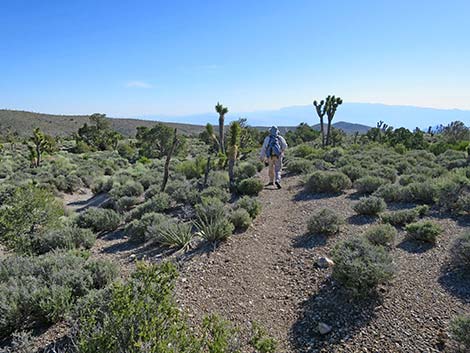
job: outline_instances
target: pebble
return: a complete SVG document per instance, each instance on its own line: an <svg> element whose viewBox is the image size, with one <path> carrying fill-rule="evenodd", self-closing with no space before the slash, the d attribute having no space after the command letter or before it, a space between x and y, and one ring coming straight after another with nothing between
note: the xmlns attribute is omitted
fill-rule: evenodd
<svg viewBox="0 0 470 353"><path fill-rule="evenodd" d="M331 332L332 331L332 327L325 323L321 322L318 325L318 331L321 335L325 335Z"/></svg>

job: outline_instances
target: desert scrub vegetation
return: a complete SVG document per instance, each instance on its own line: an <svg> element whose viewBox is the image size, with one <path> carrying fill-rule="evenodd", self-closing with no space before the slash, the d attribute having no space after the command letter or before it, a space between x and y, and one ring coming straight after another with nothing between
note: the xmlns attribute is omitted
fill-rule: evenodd
<svg viewBox="0 0 470 353"><path fill-rule="evenodd" d="M230 221L230 220L227 216L227 210L225 209L223 204L220 200L211 198L203 199L201 203L196 205L196 210L197 218L195 222L196 227L198 230L201 237L210 242L216 242L226 240L229 236L233 234L234 226Z"/></svg>
<svg viewBox="0 0 470 353"><path fill-rule="evenodd" d="M366 215L375 216L382 212L386 209L386 205L385 201L381 198L373 196L367 197L362 197L358 202L353 205L353 208L355 212L361 215Z"/></svg>
<svg viewBox="0 0 470 353"><path fill-rule="evenodd" d="M350 188L352 184L349 178L344 174L340 172L328 171L316 171L309 176L307 181L305 185L305 188L308 193L333 193L335 194L343 192L345 190Z"/></svg>
<svg viewBox="0 0 470 353"><path fill-rule="evenodd" d="M357 191L358 193L363 194L371 194L373 193L382 186L390 182L385 179L377 176L372 176L368 175L370 176L365 176L356 180L354 183L354 187Z"/></svg>
<svg viewBox="0 0 470 353"><path fill-rule="evenodd" d="M185 249L189 248L194 236L192 230L192 224L180 222L172 219L167 219L165 221L154 223L147 227L146 234L145 233L146 238L162 246L172 248Z"/></svg>
<svg viewBox="0 0 470 353"><path fill-rule="evenodd" d="M245 209L249 214L252 219L255 219L261 212L262 207L261 204L256 198L248 196L243 196L236 202L235 207L237 209Z"/></svg>
<svg viewBox="0 0 470 353"><path fill-rule="evenodd" d="M82 228L90 228L95 232L99 232L112 231L118 228L121 222L121 218L119 214L114 211L110 209L105 209L101 208L91 207L84 211L79 214L76 220L77 225Z"/></svg>
<svg viewBox="0 0 470 353"><path fill-rule="evenodd" d="M390 224L396 226L404 226L410 223L414 222L420 217L426 215L429 210L429 206L425 205L421 205L414 208L395 211L389 212L384 213L380 215L382 222Z"/></svg>
<svg viewBox="0 0 470 353"><path fill-rule="evenodd" d="M239 208L234 210L230 213L230 220L233 225L237 231L243 231L247 230L250 226L252 222L252 219L248 211L243 208Z"/></svg>
<svg viewBox="0 0 470 353"><path fill-rule="evenodd" d="M262 189L263 189L263 185L261 181L257 178L249 178L242 180L238 185L237 189L239 193L239 194L244 195L253 196L257 196Z"/></svg>
<svg viewBox="0 0 470 353"><path fill-rule="evenodd" d="M422 222L417 222L409 224L405 228L409 239L430 243L435 244L438 236L442 233L442 228L437 224L433 222L429 221L420 221Z"/></svg>
<svg viewBox="0 0 470 353"><path fill-rule="evenodd" d="M308 224L308 229L309 233L314 234L334 235L339 232L342 224L344 224L344 220L333 210L328 208L324 208L316 213L309 219Z"/></svg>
<svg viewBox="0 0 470 353"><path fill-rule="evenodd" d="M470 231L466 231L457 238L453 247L452 251L455 257L455 264L459 266L463 266L465 268L470 268Z"/></svg>
<svg viewBox="0 0 470 353"><path fill-rule="evenodd" d="M373 292L379 284L386 283L392 278L394 271L391 257L383 247L373 245L366 239L362 237L356 237L341 242L336 245L332 252L332 258L335 264L333 268L333 278L350 290L356 296L366 296Z"/></svg>
<svg viewBox="0 0 470 353"><path fill-rule="evenodd" d="M379 246L390 247L394 244L398 232L394 227L388 224L382 225L376 225L369 228L364 234L364 236L371 244Z"/></svg>
<svg viewBox="0 0 470 353"><path fill-rule="evenodd" d="M450 336L462 346L466 350L470 349L470 315L462 315L453 319L451 323L449 328Z"/></svg>
<svg viewBox="0 0 470 353"><path fill-rule="evenodd" d="M26 256L10 256L0 260L0 318L0 336L4 337L18 330L29 329L39 324L51 324L63 319L71 310L78 298L84 296L93 290L103 288L114 279L116 272L115 267L101 260L87 260L86 254L74 253L50 253L36 257Z"/></svg>

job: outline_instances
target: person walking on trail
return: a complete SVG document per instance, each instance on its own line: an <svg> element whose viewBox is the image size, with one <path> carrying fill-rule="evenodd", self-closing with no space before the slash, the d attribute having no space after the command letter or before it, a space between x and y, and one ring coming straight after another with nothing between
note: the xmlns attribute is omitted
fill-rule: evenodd
<svg viewBox="0 0 470 353"><path fill-rule="evenodd" d="M279 130L275 125L269 129L269 135L265 138L260 154L260 160L264 162L268 162L269 169L268 170L269 178L269 182L266 186L270 186L275 184L278 189L281 189L281 177L282 161L284 156L284 152L288 147L285 139L280 135Z"/></svg>

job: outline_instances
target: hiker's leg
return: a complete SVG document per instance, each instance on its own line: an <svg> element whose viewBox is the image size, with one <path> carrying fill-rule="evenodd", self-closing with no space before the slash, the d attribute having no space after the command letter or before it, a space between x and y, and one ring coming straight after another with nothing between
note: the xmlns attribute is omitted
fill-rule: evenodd
<svg viewBox="0 0 470 353"><path fill-rule="evenodd" d="M281 180L282 160L282 157L280 157L276 159L275 166L275 180L276 182L280 182Z"/></svg>
<svg viewBox="0 0 470 353"><path fill-rule="evenodd" d="M274 182L275 174L275 162L274 158L276 157L269 157L268 161L269 165L268 173L269 177L269 182L272 183Z"/></svg>

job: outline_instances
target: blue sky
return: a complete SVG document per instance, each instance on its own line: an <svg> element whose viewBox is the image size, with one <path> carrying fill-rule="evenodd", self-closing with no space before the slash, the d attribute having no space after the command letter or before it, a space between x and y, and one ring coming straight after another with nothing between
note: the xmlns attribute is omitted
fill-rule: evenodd
<svg viewBox="0 0 470 353"><path fill-rule="evenodd" d="M68 114L103 112L111 116L172 115L209 112L218 100L237 112L274 109L287 106L310 104L314 98L321 98L331 93L342 96L346 102L374 102L444 108L470 109L470 24L468 20L470 1L339 0L334 2L308 0L272 1L182 1L124 1L112 0L43 1L1 0L0 7L2 18L0 25L0 108L6 108Z"/></svg>

